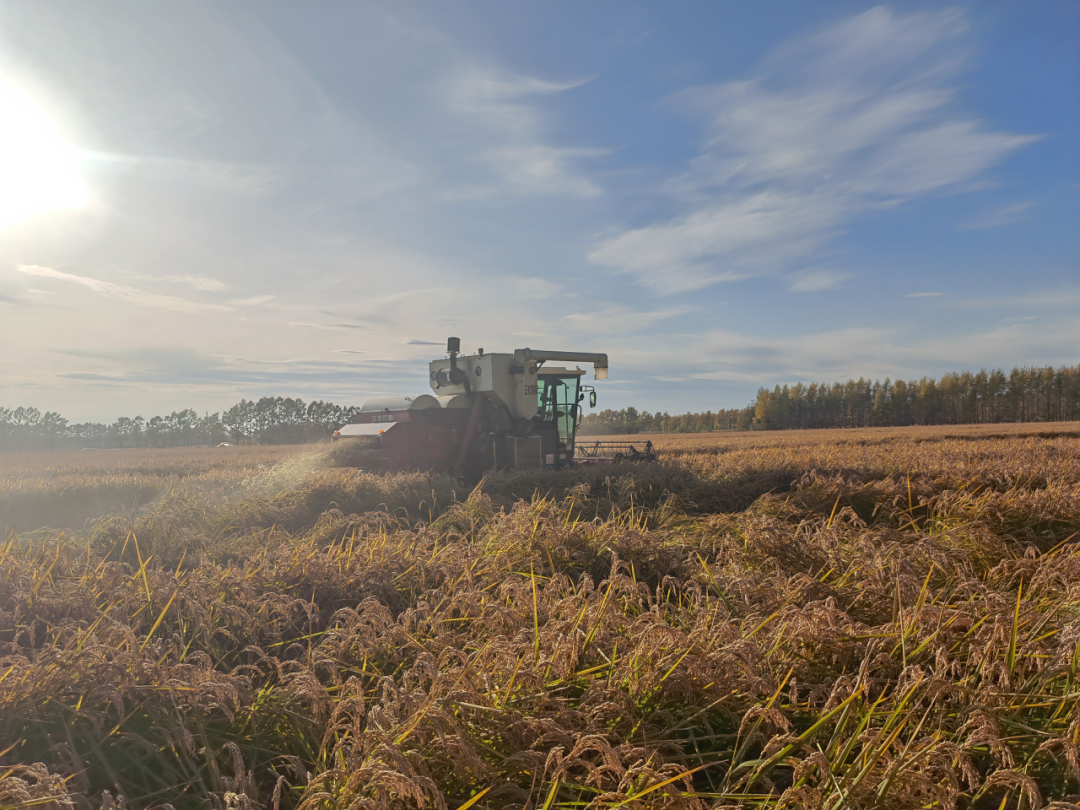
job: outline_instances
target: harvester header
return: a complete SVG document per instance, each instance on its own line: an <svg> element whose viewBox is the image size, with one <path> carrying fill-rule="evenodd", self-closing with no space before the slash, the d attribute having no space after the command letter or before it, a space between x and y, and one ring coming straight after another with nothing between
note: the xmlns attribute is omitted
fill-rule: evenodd
<svg viewBox="0 0 1080 810"><path fill-rule="evenodd" d="M372 465L388 470L431 469L478 478L491 469L517 470L546 467L561 467L575 463L575 431L582 417L582 403L588 394L590 406L596 407L596 390L580 383L586 372L580 364L592 365L597 381L608 378L608 355L600 353L518 349L511 353L485 353L482 348L474 355L461 355L459 338L452 337L447 340L447 357L429 362L429 384L434 394L411 397L383 397L366 402L352 424L342 426L334 438L359 437L372 442ZM600 459L592 442L588 464Z"/></svg>

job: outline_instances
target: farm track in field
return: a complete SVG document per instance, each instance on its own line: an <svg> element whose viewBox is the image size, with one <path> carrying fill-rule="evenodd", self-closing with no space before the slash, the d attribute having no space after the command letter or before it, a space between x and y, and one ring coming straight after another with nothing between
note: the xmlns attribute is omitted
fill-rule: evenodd
<svg viewBox="0 0 1080 810"><path fill-rule="evenodd" d="M103 807L123 799L127 807L581 807L1016 808L1076 806L1080 780L1080 425L653 436L663 456L658 464L492 476L473 491L446 477L417 474L378 476L339 466L342 448L226 448L6 456L0 480L0 524L8 527L0 562L0 806Z"/></svg>

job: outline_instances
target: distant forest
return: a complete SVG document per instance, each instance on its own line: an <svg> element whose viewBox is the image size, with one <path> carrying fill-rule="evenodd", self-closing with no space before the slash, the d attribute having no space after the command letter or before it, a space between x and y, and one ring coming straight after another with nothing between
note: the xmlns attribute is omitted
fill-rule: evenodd
<svg viewBox="0 0 1080 810"><path fill-rule="evenodd" d="M872 381L862 378L843 383L786 385L759 389L756 401L743 408L672 415L662 412L651 413L631 407L619 410L606 410L584 416L580 432L587 435L777 429L793 429L1059 421L1080 420L1080 366L1015 368L1008 374L1000 370L946 374L939 379L924 377L916 381Z"/></svg>
<svg viewBox="0 0 1080 810"><path fill-rule="evenodd" d="M318 401L307 403L298 398L264 397L256 401L243 400L226 411L201 415L191 409L175 411L166 416L120 418L110 424L89 422L73 424L56 412L42 412L35 408L0 409L0 451L122 448L215 445L225 441L237 444L291 444L327 440L334 430L350 421L359 409Z"/></svg>
<svg viewBox="0 0 1080 810"><path fill-rule="evenodd" d="M631 407L585 415L580 430L583 435L859 427L1057 421L1080 420L1080 366L1015 368L1008 374L1000 370L948 374L938 379L868 381L862 378L844 383L779 386L759 389L755 402L743 408L672 415L662 412L651 413ZM191 408L148 419L122 417L112 423L71 423L59 414L31 408L0 409L0 451L214 445L227 441L236 444L287 444L327 440L332 431L351 420L360 408L278 397L264 397L256 401L243 400L225 412L200 415Z"/></svg>

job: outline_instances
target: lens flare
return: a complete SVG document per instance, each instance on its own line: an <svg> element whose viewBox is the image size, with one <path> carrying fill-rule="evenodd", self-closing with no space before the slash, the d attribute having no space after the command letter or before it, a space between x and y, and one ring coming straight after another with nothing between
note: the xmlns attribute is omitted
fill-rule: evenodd
<svg viewBox="0 0 1080 810"><path fill-rule="evenodd" d="M5 79L0 78L0 231L55 209L79 207L87 203L87 192L79 173L79 152L66 142L54 117L31 96Z"/></svg>

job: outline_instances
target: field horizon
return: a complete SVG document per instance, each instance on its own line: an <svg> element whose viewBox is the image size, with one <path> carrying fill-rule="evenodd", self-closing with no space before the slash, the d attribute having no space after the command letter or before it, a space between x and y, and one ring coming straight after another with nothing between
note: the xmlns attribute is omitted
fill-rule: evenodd
<svg viewBox="0 0 1080 810"><path fill-rule="evenodd" d="M329 452L325 442L298 444L122 448L44 451L10 451L1 456L7 463L0 479L0 530L5 535L14 528L26 531L49 526L71 530L115 510L136 510L153 502L172 486L203 480L210 485L219 478L232 479L241 471L250 472L297 455ZM680 455L686 452L723 452L751 443L757 445L816 443L823 441L885 441L893 438L938 441L951 437L1058 436L1080 437L1080 422L1054 422L1050 423L1021 423L782 430L712 431L697 433L646 433L579 436L580 447L596 441L652 442L662 453ZM11 520L16 511L29 519L29 524L16 526Z"/></svg>

